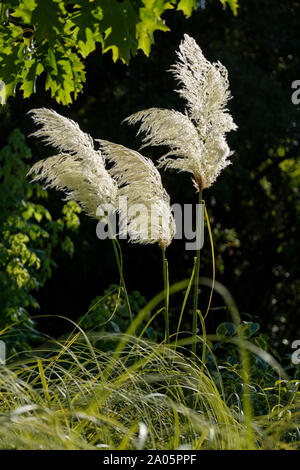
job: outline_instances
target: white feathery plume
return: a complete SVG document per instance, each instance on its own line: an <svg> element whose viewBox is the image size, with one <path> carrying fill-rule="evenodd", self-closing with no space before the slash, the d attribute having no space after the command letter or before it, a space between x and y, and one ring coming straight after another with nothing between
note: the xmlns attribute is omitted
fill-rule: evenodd
<svg viewBox="0 0 300 470"><path fill-rule="evenodd" d="M152 244L157 242L163 250L171 243L175 233L175 223L174 218L171 212L169 195L163 187L160 174L151 160L143 156L138 152L127 148L123 146L103 140L98 140L105 158L114 164L109 171L113 177L118 183L119 189L119 196L126 198L126 203L127 207L125 211L120 206L119 210L121 219L132 242L144 244Z"/></svg>
<svg viewBox="0 0 300 470"><path fill-rule="evenodd" d="M125 119L130 124L141 123L138 133L144 132L143 145L165 145L170 147L170 151L159 159L159 166L192 173L198 190L211 186L223 168L230 164L228 158L231 154L225 138L226 133L237 128L231 116L227 111L226 105L231 96L230 94L227 69L219 62L211 63L206 59L194 39L185 34L177 53L179 60L170 68L175 77L182 85L181 89L175 90L188 102L185 114L172 110L152 108L138 112Z"/></svg>
<svg viewBox="0 0 300 470"><path fill-rule="evenodd" d="M77 123L60 115L52 110L43 108L30 111L36 124L43 126L31 135L42 138L47 143L58 149L61 153L38 162L29 170L28 175L35 174L33 181L45 180L45 188L55 188L66 193L66 200L74 200L78 202L86 213L92 217L97 219L96 212L99 205L110 204L115 208L117 195L117 184L105 168L105 162L101 152L94 149L92 138L81 130Z"/></svg>

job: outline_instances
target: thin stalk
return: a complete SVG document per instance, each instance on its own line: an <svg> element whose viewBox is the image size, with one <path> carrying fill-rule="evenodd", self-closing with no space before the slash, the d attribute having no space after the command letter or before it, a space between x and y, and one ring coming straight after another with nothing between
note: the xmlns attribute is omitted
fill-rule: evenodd
<svg viewBox="0 0 300 470"><path fill-rule="evenodd" d="M130 317L131 323L133 322L133 317L128 295L126 286L123 274L123 270L122 263L120 259L120 255L118 249L117 242L115 238L111 238L114 252L119 272L121 285L122 286L126 302Z"/></svg>
<svg viewBox="0 0 300 470"><path fill-rule="evenodd" d="M179 333L183 315L188 298L190 291L192 287L195 272L195 268L196 258L194 258L194 266L192 272L187 289L185 294L183 303L182 305L178 323L177 328L175 344L175 348L174 351L176 351L177 344L178 340Z"/></svg>
<svg viewBox="0 0 300 470"><path fill-rule="evenodd" d="M127 306L129 312L131 324L133 321L133 317L131 308L128 295L126 286L123 274L123 265L121 249L119 244L115 237L110 221L109 216L107 218L108 229L109 231L109 235L111 239L116 260L119 273L120 277L121 286L122 286Z"/></svg>
<svg viewBox="0 0 300 470"><path fill-rule="evenodd" d="M196 251L195 274L194 290L193 301L193 312L192 335L192 353L196 355L196 346L197 324L197 318L199 287L199 283L200 261L200 247ZM201 209L202 199L202 189L199 192L199 200L198 215L196 223L196 241L198 240L200 244L201 232L201 219L202 213Z"/></svg>
<svg viewBox="0 0 300 470"><path fill-rule="evenodd" d="M163 270L164 288L165 310L164 309L165 323L165 341L168 345L169 341L169 284L168 267L168 263L165 254L165 250L163 247L162 250Z"/></svg>
<svg viewBox="0 0 300 470"><path fill-rule="evenodd" d="M203 318L203 320L205 320L210 310L212 298L214 290L215 282L215 261L214 246L212 232L209 219L208 213L205 204L204 205L204 212L206 220L207 227L209 235L211 248L212 260L212 282L210 295L206 313Z"/></svg>

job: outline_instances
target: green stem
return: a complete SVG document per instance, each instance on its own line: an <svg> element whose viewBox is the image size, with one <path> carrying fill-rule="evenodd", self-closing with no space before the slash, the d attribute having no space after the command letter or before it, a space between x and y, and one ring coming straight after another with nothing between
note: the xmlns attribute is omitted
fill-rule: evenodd
<svg viewBox="0 0 300 470"><path fill-rule="evenodd" d="M165 316L165 341L167 345L169 342L169 288L168 267L168 263L165 256L165 250L166 249L162 248L163 269L164 288L165 308L164 314Z"/></svg>
<svg viewBox="0 0 300 470"><path fill-rule="evenodd" d="M123 267L121 251L120 247L114 236L110 222L108 221L108 227L110 235L112 242L114 252L120 277L121 286L122 286L127 306L129 312L131 324L133 321L133 317L131 308L128 295L126 286L123 274ZM120 249L120 254L119 252Z"/></svg>
<svg viewBox="0 0 300 470"><path fill-rule="evenodd" d="M189 295L191 289L193 284L194 276L195 272L195 268L196 258L194 258L194 266L192 272L187 288L184 298L183 304L182 305L178 323L177 328L176 338L175 342L175 346L174 351L176 351L177 344L178 340L178 337L182 320L183 315L185 308Z"/></svg>
<svg viewBox="0 0 300 470"><path fill-rule="evenodd" d="M200 260L200 248L198 248L196 252L195 273L194 289L193 302L193 312L192 335L192 353L196 355L196 346L197 324L197 314L198 306L199 284ZM201 223L202 223L201 219L202 213L201 209L202 199L202 190L199 190L199 200L198 215L196 223L196 239L200 244L201 236Z"/></svg>

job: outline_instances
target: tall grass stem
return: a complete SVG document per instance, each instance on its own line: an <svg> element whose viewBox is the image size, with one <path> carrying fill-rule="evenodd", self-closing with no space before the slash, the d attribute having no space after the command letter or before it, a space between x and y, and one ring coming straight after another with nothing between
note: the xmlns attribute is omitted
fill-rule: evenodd
<svg viewBox="0 0 300 470"><path fill-rule="evenodd" d="M112 243L115 256L119 272L121 285L122 286L127 306L129 312L131 324L133 321L133 317L129 299L127 290L123 274L123 265L121 257L119 250L120 248L115 238L112 238Z"/></svg>
<svg viewBox="0 0 300 470"><path fill-rule="evenodd" d="M113 231L108 215L107 220L108 227L110 238L111 238L114 252L120 277L120 281L124 294L130 318L131 324L133 321L133 317L130 303L126 286L123 274L123 262L121 248L113 232Z"/></svg>
<svg viewBox="0 0 300 470"><path fill-rule="evenodd" d="M165 249L162 249L163 270L164 288L165 310L164 309L165 323L165 341L168 345L169 341L169 334L170 336L169 329L169 279L168 268L168 264L165 253Z"/></svg>
<svg viewBox="0 0 300 470"><path fill-rule="evenodd" d="M199 284L200 262L200 246L196 251L195 274L194 284L193 307L193 312L192 335L192 353L196 355L196 346L197 324L197 317L199 289ZM196 242L200 244L201 242L201 228L202 220L201 222L202 212L201 208L202 200L202 189L199 192L199 197L196 226Z"/></svg>

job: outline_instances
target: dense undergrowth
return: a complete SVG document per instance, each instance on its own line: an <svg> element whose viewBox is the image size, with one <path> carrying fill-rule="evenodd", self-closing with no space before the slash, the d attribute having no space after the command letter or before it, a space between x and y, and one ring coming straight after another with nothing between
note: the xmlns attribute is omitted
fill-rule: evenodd
<svg viewBox="0 0 300 470"><path fill-rule="evenodd" d="M300 415L298 381L278 376L269 360L264 361L259 355L250 354L250 371L254 378L249 377L249 383L243 382L242 367L232 359L235 350L238 358L239 343L224 337L223 348L227 350L226 358L218 360L210 347L212 343L207 339L207 353L205 364L197 357L190 356L190 337L167 345L123 333L95 332L85 333L79 326L70 336L60 341L49 340L41 348L12 357L0 369L0 449L192 449L299 449L299 419ZM251 422L245 415L245 394L251 402ZM265 365L259 374L258 361ZM203 338L199 337L199 342L203 344Z"/></svg>

